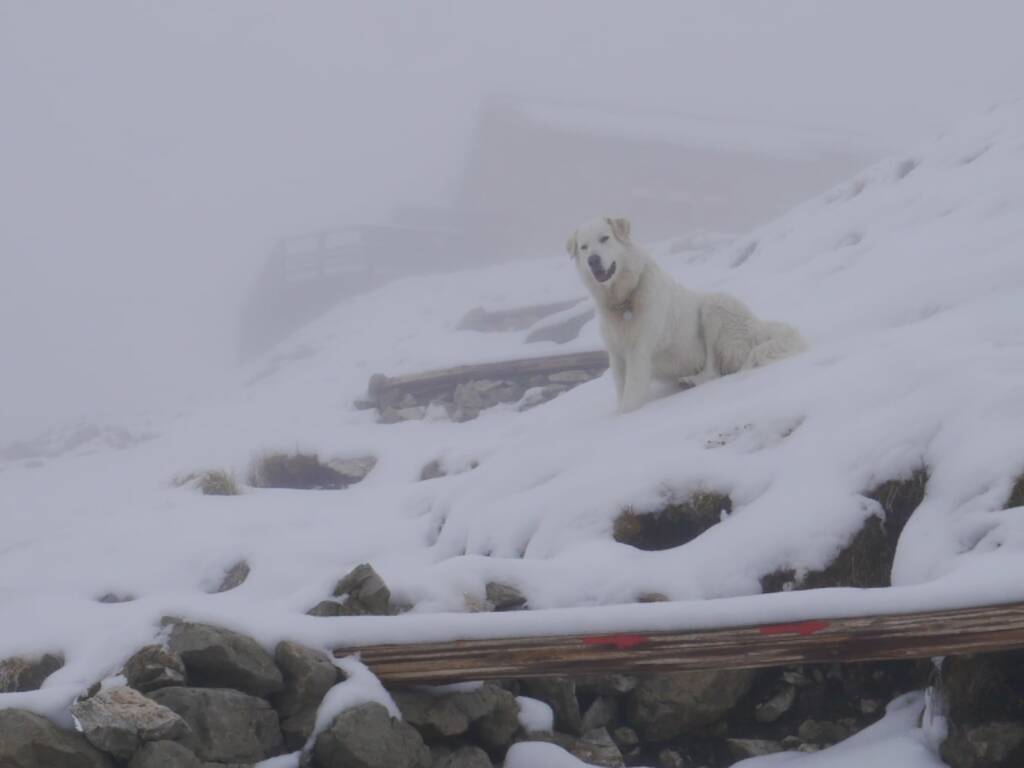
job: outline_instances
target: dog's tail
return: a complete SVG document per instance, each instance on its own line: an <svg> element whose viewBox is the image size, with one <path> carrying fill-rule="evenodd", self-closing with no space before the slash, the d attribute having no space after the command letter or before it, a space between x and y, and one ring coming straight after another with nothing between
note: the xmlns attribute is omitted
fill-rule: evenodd
<svg viewBox="0 0 1024 768"><path fill-rule="evenodd" d="M757 342L748 355L742 369L759 367L780 359L800 353L807 348L807 344L797 329L786 323L774 321L760 321L757 331Z"/></svg>

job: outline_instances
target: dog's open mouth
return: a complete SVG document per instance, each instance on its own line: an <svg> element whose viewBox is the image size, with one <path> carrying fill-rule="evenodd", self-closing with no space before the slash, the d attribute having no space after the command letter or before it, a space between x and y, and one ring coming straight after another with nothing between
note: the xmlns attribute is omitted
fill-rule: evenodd
<svg viewBox="0 0 1024 768"><path fill-rule="evenodd" d="M606 270L600 265L591 266L591 270L593 275L597 282L602 283L607 282L614 274L616 270L616 262L613 262Z"/></svg>

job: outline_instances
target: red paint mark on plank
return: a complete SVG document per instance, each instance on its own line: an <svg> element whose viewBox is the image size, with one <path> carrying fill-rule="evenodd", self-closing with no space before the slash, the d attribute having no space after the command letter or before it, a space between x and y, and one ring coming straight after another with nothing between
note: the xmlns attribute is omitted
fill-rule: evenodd
<svg viewBox="0 0 1024 768"><path fill-rule="evenodd" d="M620 634L615 635L584 637L581 642L587 646L610 646L618 650L630 650L648 642L649 638L647 636L632 634Z"/></svg>
<svg viewBox="0 0 1024 768"><path fill-rule="evenodd" d="M801 636L807 636L822 631L830 626L830 622L823 620L812 620L802 622L764 626L759 627L759 633L766 635L797 634Z"/></svg>

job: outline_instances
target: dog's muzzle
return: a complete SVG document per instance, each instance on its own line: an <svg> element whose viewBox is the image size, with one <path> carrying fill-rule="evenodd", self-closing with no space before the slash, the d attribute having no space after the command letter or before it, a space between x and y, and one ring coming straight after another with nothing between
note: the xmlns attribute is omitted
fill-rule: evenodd
<svg viewBox="0 0 1024 768"><path fill-rule="evenodd" d="M607 282L614 274L616 270L616 262L612 262L609 268L605 269L598 254L594 254L589 257L587 262L592 274L597 282L602 283Z"/></svg>

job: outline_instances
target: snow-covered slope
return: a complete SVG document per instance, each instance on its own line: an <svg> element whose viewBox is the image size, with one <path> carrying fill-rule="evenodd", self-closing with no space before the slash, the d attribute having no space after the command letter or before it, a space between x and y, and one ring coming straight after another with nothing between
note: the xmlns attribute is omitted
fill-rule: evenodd
<svg viewBox="0 0 1024 768"><path fill-rule="evenodd" d="M400 282L340 307L247 376L236 392L157 427L158 436L127 448L0 464L0 655L63 650L68 662L39 692L0 696L0 704L54 712L152 636L164 614L189 615L233 626L268 642L285 636L324 646L377 638L625 626L635 617L635 596L656 590L680 602L643 607L658 625L745 624L768 615L852 614L886 608L955 605L1024 596L1024 517L1000 510L1024 462L1020 439L1024 407L1024 103L996 108L917 150L881 163L762 229L731 244L696 251L663 242L654 253L680 280L697 289L733 291L763 315L796 323L811 341L811 350L796 358L659 399L628 417L615 415L612 383L607 375L529 412L500 407L462 425L440 420L384 425L351 406L375 371L397 374L458 363L599 346L593 323L569 346L524 345L525 332L486 334L453 330L461 316L474 307L503 308L583 296L559 243L549 260ZM890 590L759 596L759 577L780 567L821 568L877 508L862 491L923 466L930 471L927 496L901 537ZM341 492L250 490L236 497L206 497L170 481L187 471L224 466L240 474L258 451L299 447L331 456L377 455L380 462L365 482ZM613 542L610 522L625 505L648 509L699 487L727 491L736 505L729 519L683 547L654 554ZM411 613L396 619L313 618L304 615L352 565L371 561ZM458 611L493 578L520 586L535 611L502 616L428 615ZM216 596L204 590L243 556L253 571L242 587ZM421 467L436 459L471 470L419 483ZM95 598L109 592L132 595L132 602L104 605Z"/></svg>

